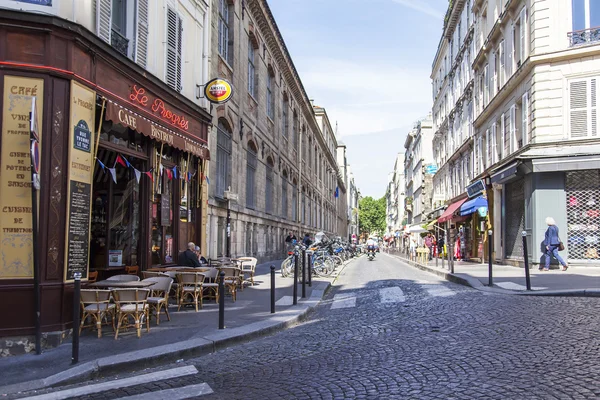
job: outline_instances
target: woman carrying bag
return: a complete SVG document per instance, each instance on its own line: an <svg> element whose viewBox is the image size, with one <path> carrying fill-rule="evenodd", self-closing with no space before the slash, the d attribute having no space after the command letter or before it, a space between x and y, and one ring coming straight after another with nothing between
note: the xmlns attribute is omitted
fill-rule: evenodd
<svg viewBox="0 0 600 400"><path fill-rule="evenodd" d="M543 270L549 271L551 258L553 256L563 266L562 270L566 272L568 265L561 257L558 252L560 250L564 250L564 246L562 242L559 237L559 231L553 218L548 216L546 219L546 223L548 227L545 233L545 237L544 244L546 250L545 253L545 266ZM539 270L542 270L541 265Z"/></svg>

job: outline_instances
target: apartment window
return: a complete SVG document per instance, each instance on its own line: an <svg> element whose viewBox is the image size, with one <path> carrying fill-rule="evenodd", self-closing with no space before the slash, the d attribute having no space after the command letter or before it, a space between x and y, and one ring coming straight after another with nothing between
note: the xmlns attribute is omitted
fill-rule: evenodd
<svg viewBox="0 0 600 400"><path fill-rule="evenodd" d="M573 31L580 31L600 27L600 3L596 0L572 0L572 11Z"/></svg>
<svg viewBox="0 0 600 400"><path fill-rule="evenodd" d="M257 151L254 147L252 143L248 143L247 156L247 164L246 187L246 206L249 208L254 209L256 205L255 200L255 186L256 180L255 180L257 165Z"/></svg>
<svg viewBox="0 0 600 400"><path fill-rule="evenodd" d="M297 212L298 201L297 196L298 191L297 190L297 186L295 180L292 185L292 219L295 223L296 222L298 217Z"/></svg>
<svg viewBox="0 0 600 400"><path fill-rule="evenodd" d="M256 97L256 79L255 56L255 46L250 36L248 39L248 92L252 97Z"/></svg>
<svg viewBox="0 0 600 400"><path fill-rule="evenodd" d="M483 102L483 108L485 108L489 102L490 94L490 83L488 82L489 74L489 64L486 64L484 68L482 76L482 80Z"/></svg>
<svg viewBox="0 0 600 400"><path fill-rule="evenodd" d="M298 119L296 111L294 109L293 113L292 130L292 134L293 144L296 149L298 148Z"/></svg>
<svg viewBox="0 0 600 400"><path fill-rule="evenodd" d="M273 89L274 83L274 75L273 70L269 67L267 78L267 113L268 117L274 120L275 108L275 102Z"/></svg>
<svg viewBox="0 0 600 400"><path fill-rule="evenodd" d="M265 209L266 213L272 214L274 212L273 205L274 192L273 161L268 158L266 168L266 175L265 198Z"/></svg>
<svg viewBox="0 0 600 400"><path fill-rule="evenodd" d="M522 127L521 131L523 143L523 145L529 144L531 140L530 135L529 112L529 96L527 91L522 97L522 102L521 111L522 115L521 117Z"/></svg>
<svg viewBox="0 0 600 400"><path fill-rule="evenodd" d="M216 189L215 196L223 198L225 190L230 186L231 178L231 159L232 147L231 130L224 119L220 119L218 122L217 137L217 153L216 162L217 166L216 175Z"/></svg>
<svg viewBox="0 0 600 400"><path fill-rule="evenodd" d="M289 103L286 95L285 93L283 97L282 108L282 117L281 126L282 134L286 139L288 136L288 123L289 125L288 118L288 113Z"/></svg>
<svg viewBox="0 0 600 400"><path fill-rule="evenodd" d="M182 19L174 10L168 7L167 12L167 26L166 71L166 83L175 90L180 92L182 88Z"/></svg>
<svg viewBox="0 0 600 400"><path fill-rule="evenodd" d="M571 138L583 138L597 135L598 131L597 104L597 87L598 77L590 77L590 78L571 80L569 83L569 123L570 127L569 132Z"/></svg>
<svg viewBox="0 0 600 400"><path fill-rule="evenodd" d="M492 165L491 149L490 130L486 128L485 135L485 140L483 149L482 154L482 161L484 171L487 168Z"/></svg>
<svg viewBox="0 0 600 400"><path fill-rule="evenodd" d="M287 172L284 171L282 175L282 209L281 214L284 219L288 219L288 193L287 186L288 188L287 177Z"/></svg>
<svg viewBox="0 0 600 400"><path fill-rule="evenodd" d="M231 66L233 65L232 57L233 53L232 49L233 45L233 35L230 35L231 18L233 13L233 5L227 0L219 0L219 9L218 32L218 50L223 59Z"/></svg>

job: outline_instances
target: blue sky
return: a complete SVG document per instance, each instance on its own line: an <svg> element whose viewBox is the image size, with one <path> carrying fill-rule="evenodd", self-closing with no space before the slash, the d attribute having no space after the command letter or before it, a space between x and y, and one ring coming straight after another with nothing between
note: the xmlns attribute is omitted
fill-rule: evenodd
<svg viewBox="0 0 600 400"><path fill-rule="evenodd" d="M388 173L392 171L397 152L404 152L403 144L407 133L417 120L431 112L431 67L440 38L448 0L268 0L270 6L308 95L317 105L325 107L332 123L338 122L338 135L347 146L349 161L362 196L382 197L385 193Z"/></svg>

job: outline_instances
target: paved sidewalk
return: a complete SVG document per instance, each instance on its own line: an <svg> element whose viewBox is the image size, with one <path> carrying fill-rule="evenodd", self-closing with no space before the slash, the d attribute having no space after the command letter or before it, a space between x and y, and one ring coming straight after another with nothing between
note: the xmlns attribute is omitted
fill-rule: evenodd
<svg viewBox="0 0 600 400"><path fill-rule="evenodd" d="M459 261L454 261L454 274L449 273L447 260L443 266L440 258L436 266L435 260L431 261L424 265L410 261L398 254L391 253L390 255L400 259L415 267L437 274L449 280L464 284L482 290L525 295L551 295L574 296L600 296L600 267L570 266L566 272L559 269L552 269L548 271L540 271L536 268L530 270L531 283L532 291L526 291L525 268L494 264L492 268L493 278L493 287L488 287L489 279L488 265L476 263Z"/></svg>
<svg viewBox="0 0 600 400"><path fill-rule="evenodd" d="M110 327L103 327L103 337L98 339L95 331L84 330L80 338L80 348L79 363L73 367L71 363L72 342L68 340L57 348L45 350L41 355L30 354L0 358L0 395L35 389L83 380L133 369L140 370L165 361L174 361L185 356L207 354L225 346L244 341L295 325L303 319L320 301L331 284L351 259L340 268L329 278L313 278L312 287L306 286L306 297L301 299L302 285L298 285L298 304L293 307L293 278L283 278L280 273L280 261L258 265L256 269L255 286L246 286L243 291L238 291L236 303L228 296L225 305L225 330L218 330L218 305L213 301L205 301L203 309L196 313L194 309L184 308L179 313L176 306L170 305L171 322L162 316L160 326L152 319L149 334L143 329L141 339L136 337L135 329L120 332L118 340L114 340L114 333ZM270 314L270 265L276 265L276 314Z"/></svg>

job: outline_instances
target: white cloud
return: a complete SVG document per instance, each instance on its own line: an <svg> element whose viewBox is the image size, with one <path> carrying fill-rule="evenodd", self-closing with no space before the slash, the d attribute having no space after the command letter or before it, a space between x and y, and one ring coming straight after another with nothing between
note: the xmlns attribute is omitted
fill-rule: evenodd
<svg viewBox="0 0 600 400"><path fill-rule="evenodd" d="M391 0L396 3L415 10L436 18L443 21L444 15L427 3L422 0Z"/></svg>
<svg viewBox="0 0 600 400"><path fill-rule="evenodd" d="M431 86L429 78L428 67L418 68L405 68L372 60L358 62L336 59L316 59L302 58L298 63L303 82L309 97L315 100L315 104L325 107L332 123L338 121L340 135L345 136L392 130L405 126L411 126L418 118L428 114L431 108Z"/></svg>

